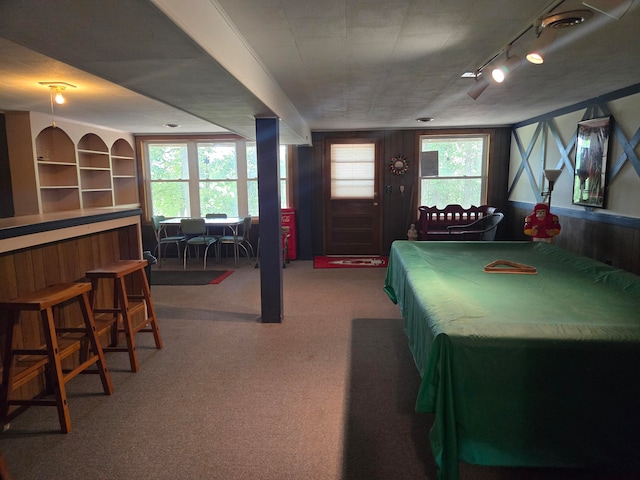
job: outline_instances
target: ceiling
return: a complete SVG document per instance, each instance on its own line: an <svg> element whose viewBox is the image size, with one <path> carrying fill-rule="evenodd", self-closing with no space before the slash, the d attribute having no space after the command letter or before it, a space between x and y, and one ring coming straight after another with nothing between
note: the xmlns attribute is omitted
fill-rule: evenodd
<svg viewBox="0 0 640 480"><path fill-rule="evenodd" d="M485 73L506 57L500 53L513 41L509 54L523 57L535 38L535 21L551 13L588 9L581 0L512 0L505 2L470 0L207 0L103 0L94 3L83 0L5 0L0 3L0 110L51 111L48 89L37 82L63 81L76 86L66 90L68 103L55 107L55 116L138 134L212 133L228 130L253 139L255 135L255 116L278 116L282 143L309 144L311 131L464 127L508 125L640 83L640 44L635 37L640 23L640 9L634 0L584 0L595 15L579 26L561 29L543 65L522 64L502 85L491 85L475 101L466 94L476 80L460 76L486 64ZM420 117L434 117L427 125L415 120ZM179 124L180 128L168 129L164 124Z"/></svg>

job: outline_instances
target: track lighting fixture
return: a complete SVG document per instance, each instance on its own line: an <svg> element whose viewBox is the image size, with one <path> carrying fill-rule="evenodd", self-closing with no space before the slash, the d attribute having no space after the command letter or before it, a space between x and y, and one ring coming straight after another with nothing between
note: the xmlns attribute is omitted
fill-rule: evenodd
<svg viewBox="0 0 640 480"><path fill-rule="evenodd" d="M505 62L500 65L492 70L492 77L496 83L502 83L508 75L519 68L522 64L522 59L518 56L509 56L509 51L510 50L506 49L506 58Z"/></svg>
<svg viewBox="0 0 640 480"><path fill-rule="evenodd" d="M476 100L489 85L490 83L488 79L484 76L483 76L481 72L476 72L474 77L475 79L474 85L469 90L467 93L472 99Z"/></svg>
<svg viewBox="0 0 640 480"><path fill-rule="evenodd" d="M533 64L542 64L546 54L549 50L556 36L559 29L576 26L593 17L593 11L584 9L561 12L556 11L565 0L553 0L533 22L527 25L511 39L507 46L494 54L472 72L467 72L462 75L463 78L475 78L474 84L467 93L475 101L489 85L489 81L482 76L483 71L504 53L506 57L505 62L492 70L492 76L495 82L502 83L508 75L524 63L518 56L509 56L509 49L528 32L534 29L536 37L531 49L527 52L526 59ZM629 8L633 0L584 0L583 4L615 18L620 18Z"/></svg>
<svg viewBox="0 0 640 480"><path fill-rule="evenodd" d="M543 64L545 53L547 53L556 37L558 30L573 27L580 24L593 17L593 11L583 9L581 10L576 10L550 14L544 18L542 18L536 28L537 37L526 56L527 60L531 63L536 64Z"/></svg>
<svg viewBox="0 0 640 480"><path fill-rule="evenodd" d="M540 64L544 63L544 58L556 37L557 33L555 29L550 29L542 27L537 37L532 46L529 50L526 56L527 61L533 64Z"/></svg>

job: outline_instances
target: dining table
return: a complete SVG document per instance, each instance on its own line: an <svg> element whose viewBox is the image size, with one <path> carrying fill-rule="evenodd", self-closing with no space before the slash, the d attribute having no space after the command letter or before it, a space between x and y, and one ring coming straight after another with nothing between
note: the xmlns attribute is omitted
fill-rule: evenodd
<svg viewBox="0 0 640 480"><path fill-rule="evenodd" d="M211 228L215 227L222 228L229 228L233 235L235 240L234 243L234 264L236 267L239 263L239 252L237 239L238 235L239 226L242 225L243 218L238 217L216 218L210 218L196 217L204 219L207 228ZM160 239L167 228L175 227L179 229L183 218L194 218L192 217L174 217L172 218L167 218L159 222L159 228L157 232L157 240L159 246L160 244ZM157 257L158 267L162 268L162 251L159 247Z"/></svg>

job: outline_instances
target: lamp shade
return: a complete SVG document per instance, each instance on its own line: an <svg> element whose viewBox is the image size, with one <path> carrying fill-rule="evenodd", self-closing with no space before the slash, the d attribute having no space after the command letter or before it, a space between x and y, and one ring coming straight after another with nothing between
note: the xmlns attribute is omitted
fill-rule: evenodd
<svg viewBox="0 0 640 480"><path fill-rule="evenodd" d="M545 177L546 177L549 182L556 182L563 170L559 169L545 169L544 172Z"/></svg>

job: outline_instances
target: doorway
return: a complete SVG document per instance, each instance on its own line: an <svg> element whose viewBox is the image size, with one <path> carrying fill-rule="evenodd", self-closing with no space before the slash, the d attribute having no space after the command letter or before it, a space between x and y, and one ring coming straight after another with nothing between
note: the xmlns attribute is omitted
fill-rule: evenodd
<svg viewBox="0 0 640 480"><path fill-rule="evenodd" d="M379 255L381 251L381 194L380 190L381 164L381 143L378 139L364 138L326 139L324 157L324 250L326 255Z"/></svg>

